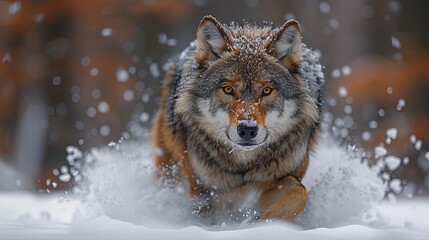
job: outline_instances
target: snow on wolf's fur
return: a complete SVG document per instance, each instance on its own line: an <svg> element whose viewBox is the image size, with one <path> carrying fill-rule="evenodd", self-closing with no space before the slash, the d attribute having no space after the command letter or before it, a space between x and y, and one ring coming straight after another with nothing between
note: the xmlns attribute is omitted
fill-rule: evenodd
<svg viewBox="0 0 429 240"><path fill-rule="evenodd" d="M79 183L77 189L81 190L86 209L85 214L90 216L105 215L117 219L150 226L161 226L171 225L181 226L198 224L198 220L191 214L191 206L186 187L180 186L173 188L163 187L154 177L154 167L152 163L151 148L149 143L143 143L135 141L131 141L99 149L93 149L86 157L87 164L80 170L84 180ZM376 171L371 169L357 157L353 157L323 133L319 143L311 158L309 168L302 182L310 194L305 212L294 221L304 228L341 226L340 225L365 223L363 217L384 195L384 186ZM226 218L224 222L229 222Z"/></svg>

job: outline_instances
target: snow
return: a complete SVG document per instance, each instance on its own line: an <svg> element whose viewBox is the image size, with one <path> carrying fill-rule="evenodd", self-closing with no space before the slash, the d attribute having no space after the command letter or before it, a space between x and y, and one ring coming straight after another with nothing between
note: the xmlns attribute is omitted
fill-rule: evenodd
<svg viewBox="0 0 429 240"><path fill-rule="evenodd" d="M352 107L350 105L346 105L345 107L344 105L344 113L348 115L350 115L352 112Z"/></svg>
<svg viewBox="0 0 429 240"><path fill-rule="evenodd" d="M69 182L71 179L71 175L68 173L64 173L59 176L59 180L63 182Z"/></svg>
<svg viewBox="0 0 429 240"><path fill-rule="evenodd" d="M378 122L374 120L373 120L369 122L369 127L373 129L376 129L378 126Z"/></svg>
<svg viewBox="0 0 429 240"><path fill-rule="evenodd" d="M385 158L385 162L389 170L392 171L396 170L400 165L401 163L401 159L395 156L390 155Z"/></svg>
<svg viewBox="0 0 429 240"><path fill-rule="evenodd" d="M414 146L416 147L414 148L418 151L420 151L422 146L422 140L417 140Z"/></svg>
<svg viewBox="0 0 429 240"><path fill-rule="evenodd" d="M66 159L67 159L69 165L73 166L77 158L78 159L79 159L83 157L83 154L81 150L74 146L67 146L66 149L67 155Z"/></svg>
<svg viewBox="0 0 429 240"><path fill-rule="evenodd" d="M142 112L144 113L141 113L139 118L141 122L145 123L148 122L150 117L148 113L146 112Z"/></svg>
<svg viewBox="0 0 429 240"><path fill-rule="evenodd" d="M59 86L57 85L61 84L62 80L60 76L55 76L52 81L54 86Z"/></svg>
<svg viewBox="0 0 429 240"><path fill-rule="evenodd" d="M170 225L192 225L199 224L198 219L190 213L190 202L186 193L181 186L177 188L167 188L153 182L153 167L150 161L149 146L142 147L141 143L128 142L124 144L111 144L109 148L94 149L86 156L84 161L93 163L88 167L81 170L84 181L79 184L76 192L84 192L85 204L90 211L86 213L93 217L103 215L116 219L141 225L159 226ZM378 177L377 172L362 164L359 158L352 157L329 139L324 139L314 154L310 167L303 183L309 191L309 204L307 210L295 223L304 228L323 227L336 227L351 223L364 224L363 217L366 212L384 196L384 185ZM339 211L332 212L332 208ZM228 223L228 218L223 220Z"/></svg>
<svg viewBox="0 0 429 240"><path fill-rule="evenodd" d="M417 140L416 136L413 134L410 136L410 142L413 144L415 144Z"/></svg>
<svg viewBox="0 0 429 240"><path fill-rule="evenodd" d="M15 14L21 10L21 3L18 1L16 1L11 4L9 6L8 11L9 9L9 14L13 15L14 14Z"/></svg>
<svg viewBox="0 0 429 240"><path fill-rule="evenodd" d="M90 75L93 77L97 76L99 73L99 69L95 67L90 70Z"/></svg>
<svg viewBox="0 0 429 240"><path fill-rule="evenodd" d="M338 93L340 97L346 97L348 94L347 88L343 86L340 86L338 89Z"/></svg>
<svg viewBox="0 0 429 240"><path fill-rule="evenodd" d="M4 63L12 61L12 59L11 54L7 52L7 54L6 52L2 59L2 63L4 64Z"/></svg>
<svg viewBox="0 0 429 240"><path fill-rule="evenodd" d="M99 99L101 96L101 91L98 89L94 89L93 91L92 89L91 97L94 99Z"/></svg>
<svg viewBox="0 0 429 240"><path fill-rule="evenodd" d="M91 58L87 56L83 56L85 57L82 57L81 61L81 65L84 67L88 67L89 66L91 62Z"/></svg>
<svg viewBox="0 0 429 240"><path fill-rule="evenodd" d="M380 145L378 146L376 146L375 149L375 158L377 159L386 155L387 153L387 151L385 147Z"/></svg>
<svg viewBox="0 0 429 240"><path fill-rule="evenodd" d="M128 89L123 93L123 97L125 101L130 102L134 100L135 96L135 95L133 91L129 89Z"/></svg>
<svg viewBox="0 0 429 240"><path fill-rule="evenodd" d="M371 139L372 135L369 131L365 131L363 132L362 132L361 136L362 140L367 141L369 141Z"/></svg>
<svg viewBox="0 0 429 240"><path fill-rule="evenodd" d="M312 155L310 165L303 182L309 193L308 205L304 213L292 223L272 222L248 223L231 223L226 219L218 225L204 225L203 220L191 214L191 204L184 186L167 188L154 179L151 148L149 142L127 141L112 142L108 147L94 148L89 152L83 154L75 147L66 147L75 166L85 162L81 169L62 167L58 171L60 180L65 173L77 182L72 194L64 194L47 189L51 194L41 194L37 195L26 192L0 192L0 239L80 239L84 238L103 239L183 239L282 239L286 236L292 239L421 239L429 238L429 223L423 219L429 214L429 201L415 199L399 200L397 204L382 201L385 186L377 170L369 167L361 161L359 153L350 148L346 151L323 133L321 141ZM393 192L400 192L402 188L400 179L393 179L388 185ZM56 179L52 179L46 184L52 186Z"/></svg>
<svg viewBox="0 0 429 240"><path fill-rule="evenodd" d="M319 7L320 7L320 11L325 14L327 14L331 12L331 7L329 3L327 2L321 1Z"/></svg>
<svg viewBox="0 0 429 240"><path fill-rule="evenodd" d="M129 77L129 73L123 68L119 68L116 73L116 77L119 83L120 82L124 82L128 81Z"/></svg>
<svg viewBox="0 0 429 240"><path fill-rule="evenodd" d="M109 135L110 135L111 130L110 126L105 124L106 125L102 125L99 130L100 135L105 137Z"/></svg>
<svg viewBox="0 0 429 240"><path fill-rule="evenodd" d="M333 78L337 78L340 77L341 73L342 72L338 69L334 69L331 73L331 75Z"/></svg>
<svg viewBox="0 0 429 240"><path fill-rule="evenodd" d="M343 66L342 70L342 74L345 76L349 76L351 73L351 67L346 65L347 66Z"/></svg>
<svg viewBox="0 0 429 240"><path fill-rule="evenodd" d="M396 109L399 111L401 111L405 105L405 103L406 103L404 99L399 99L397 105L396 104Z"/></svg>
<svg viewBox="0 0 429 240"><path fill-rule="evenodd" d="M0 200L0 239L190 239L285 239L285 235L289 239L393 239L429 239L429 223L426 218L429 211L429 202L425 199L419 199L404 201L394 204L385 202L377 205L378 215L382 219L384 225L377 228L353 224L335 228L319 228L304 230L292 225L283 223L263 223L236 228L222 226L217 228L210 228L198 226L178 226L174 227L138 225L103 215L92 218L82 218L83 205L76 199L61 195L41 196L23 192L1 192Z"/></svg>
<svg viewBox="0 0 429 240"><path fill-rule="evenodd" d="M110 106L107 102L103 101L102 101L98 104L97 108L100 113L108 113L110 110Z"/></svg>
<svg viewBox="0 0 429 240"><path fill-rule="evenodd" d="M328 20L328 23L329 27L330 27L335 30L338 30L340 28L340 24L338 20L334 18L332 18Z"/></svg>
<svg viewBox="0 0 429 240"><path fill-rule="evenodd" d="M394 192L397 194L399 194L402 190L401 180L399 179L392 179L389 183L389 188Z"/></svg>
<svg viewBox="0 0 429 240"><path fill-rule="evenodd" d="M87 116L91 118L94 117L95 117L95 116L97 112L95 108L93 107L89 107L86 112Z"/></svg>
<svg viewBox="0 0 429 240"><path fill-rule="evenodd" d="M391 37L391 40L392 46L398 49L402 48L401 47L401 44L398 38L394 37Z"/></svg>
<svg viewBox="0 0 429 240"><path fill-rule="evenodd" d="M394 140L397 138L397 128L390 128L386 130L386 134L388 138L390 138Z"/></svg>
<svg viewBox="0 0 429 240"><path fill-rule="evenodd" d="M111 36L113 31L112 30L111 28L104 28L101 30L101 34L104 38L105 37Z"/></svg>
<svg viewBox="0 0 429 240"><path fill-rule="evenodd" d="M160 76L160 71L158 65L156 63L152 63L149 68L149 71L152 77L157 78Z"/></svg>
<svg viewBox="0 0 429 240"><path fill-rule="evenodd" d="M52 173L53 173L54 176L58 176L60 173L58 169L53 169Z"/></svg>
<svg viewBox="0 0 429 240"><path fill-rule="evenodd" d="M409 157L404 157L403 160L403 164L406 165L409 163Z"/></svg>

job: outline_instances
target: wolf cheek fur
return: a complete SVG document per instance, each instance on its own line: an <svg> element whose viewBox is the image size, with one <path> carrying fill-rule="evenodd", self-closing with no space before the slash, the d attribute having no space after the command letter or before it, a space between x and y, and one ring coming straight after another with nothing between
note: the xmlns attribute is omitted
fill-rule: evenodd
<svg viewBox="0 0 429 240"><path fill-rule="evenodd" d="M307 193L300 181L304 175L307 167L309 154L315 143L320 127L324 79L320 64L311 50L301 43L301 34L298 22L291 20L279 27L266 26L260 27L248 24L242 26L221 24L211 16L205 16L198 27L196 40L177 58L173 60L167 72L162 90L161 105L153 126L153 144L160 152L155 158L159 176L166 181L175 182L182 182L189 186L190 195L198 199L208 199L208 211L213 212L227 208L240 208L245 199L252 194L252 208L258 211L262 219L272 218L290 220L302 212L306 205Z"/></svg>

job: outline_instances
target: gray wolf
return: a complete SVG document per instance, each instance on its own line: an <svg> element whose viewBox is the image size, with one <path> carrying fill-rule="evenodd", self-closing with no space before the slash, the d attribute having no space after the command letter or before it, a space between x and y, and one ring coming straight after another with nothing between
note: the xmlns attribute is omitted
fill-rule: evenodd
<svg viewBox="0 0 429 240"><path fill-rule="evenodd" d="M310 153L314 146L320 129L323 99L324 78L321 66L311 49L301 42L301 32L299 23L292 19L278 27L268 24L259 27L252 23L223 25L211 16L206 16L201 21L198 28L196 40L176 58L172 60L165 77L161 95L161 105L152 129L153 145L157 149L155 159L158 176L167 182L185 184L195 202L195 212L203 216L210 217L219 210L238 208L252 196L250 201L258 219L271 219L292 220L304 210L307 200L307 192L301 181L307 169Z"/></svg>

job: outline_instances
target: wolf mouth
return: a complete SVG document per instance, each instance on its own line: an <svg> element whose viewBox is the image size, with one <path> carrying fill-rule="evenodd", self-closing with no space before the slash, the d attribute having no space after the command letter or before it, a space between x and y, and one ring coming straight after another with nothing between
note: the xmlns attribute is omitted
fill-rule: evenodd
<svg viewBox="0 0 429 240"><path fill-rule="evenodd" d="M252 142L244 142L242 143L237 143L237 144L242 146L245 147L254 146L259 145Z"/></svg>
<svg viewBox="0 0 429 240"><path fill-rule="evenodd" d="M232 142L234 149L237 149L248 152L248 151L252 151L264 145L262 144L264 143L258 143L260 144L255 143L245 142L235 143L237 142Z"/></svg>
<svg viewBox="0 0 429 240"><path fill-rule="evenodd" d="M244 140L239 141L235 141L229 137L228 133L227 131L227 135L230 142L233 148L233 150L238 149L244 151L252 151L265 145L267 141L268 137L268 134L261 142L251 141L242 141Z"/></svg>

